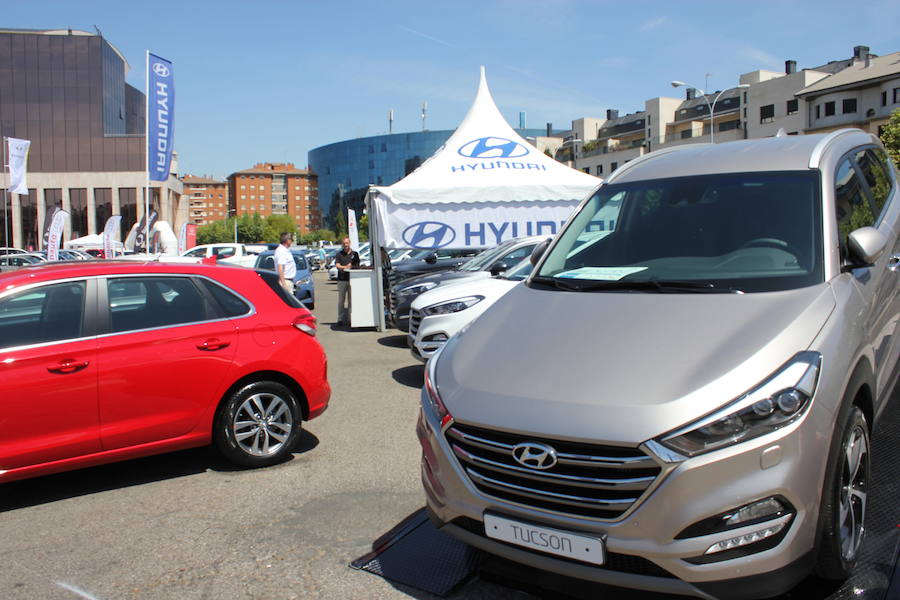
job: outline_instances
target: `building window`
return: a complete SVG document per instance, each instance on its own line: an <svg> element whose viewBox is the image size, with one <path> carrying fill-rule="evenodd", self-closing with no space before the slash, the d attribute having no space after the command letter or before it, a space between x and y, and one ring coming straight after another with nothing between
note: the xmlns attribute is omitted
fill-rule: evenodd
<svg viewBox="0 0 900 600"><path fill-rule="evenodd" d="M896 104L896 103L900 103L900 87L893 89L893 98L892 102Z"/></svg>
<svg viewBox="0 0 900 600"><path fill-rule="evenodd" d="M603 172L603 165L601 164L602 165L597 165L596 170L597 175L601 175Z"/></svg>
<svg viewBox="0 0 900 600"><path fill-rule="evenodd" d="M368 153L370 154L374 153L374 146L372 145L368 145Z"/></svg>
<svg viewBox="0 0 900 600"><path fill-rule="evenodd" d="M835 113L835 101L825 102L825 116L833 116Z"/></svg>
<svg viewBox="0 0 900 600"><path fill-rule="evenodd" d="M381 152L386 152L387 150L387 148L386 143L382 143L381 146Z"/></svg>
<svg viewBox="0 0 900 600"><path fill-rule="evenodd" d="M691 138L693 133L691 129L687 129L680 132L681 139L686 139ZM615 168L614 166L613 169Z"/></svg>
<svg viewBox="0 0 900 600"><path fill-rule="evenodd" d="M612 161L610 170L613 171L617 168L618 164L617 162L613 162Z"/></svg>
<svg viewBox="0 0 900 600"><path fill-rule="evenodd" d="M719 131L721 132L733 130L740 128L740 120L733 120L729 121L723 122L719 124Z"/></svg>
<svg viewBox="0 0 900 600"><path fill-rule="evenodd" d="M820 119L821 117L821 105L816 105L815 110L815 117L816 119Z"/></svg>
<svg viewBox="0 0 900 600"><path fill-rule="evenodd" d="M786 110L786 114L789 115L795 114L799 112L799 100L797 99L787 100Z"/></svg>
<svg viewBox="0 0 900 600"><path fill-rule="evenodd" d="M885 91L881 92L881 106L886 106L887 104L887 93L888 92Z"/></svg>
<svg viewBox="0 0 900 600"><path fill-rule="evenodd" d="M246 200L246 195L242 194L240 197L241 200Z"/></svg>
<svg viewBox="0 0 900 600"><path fill-rule="evenodd" d="M241 189L243 190L247 188L246 187L245 185L241 185L240 188Z"/></svg>
<svg viewBox="0 0 900 600"><path fill-rule="evenodd" d="M769 105L761 106L760 109L760 123L770 123L774 121L774 103Z"/></svg>
<svg viewBox="0 0 900 600"><path fill-rule="evenodd" d="M844 99L842 102L842 114L857 113L857 101L854 97L850 99Z"/></svg>
<svg viewBox="0 0 900 600"><path fill-rule="evenodd" d="M590 174L590 169L589 167L585 167L581 170L585 173Z"/></svg>

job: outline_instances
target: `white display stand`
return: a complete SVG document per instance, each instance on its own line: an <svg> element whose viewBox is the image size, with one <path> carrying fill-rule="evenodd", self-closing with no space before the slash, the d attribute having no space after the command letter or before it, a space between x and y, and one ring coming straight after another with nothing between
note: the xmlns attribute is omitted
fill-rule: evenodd
<svg viewBox="0 0 900 600"><path fill-rule="evenodd" d="M375 310L381 308L381 301L376 305L375 299L379 298L376 288L376 271L372 269L351 269L349 273L350 277L350 286L351 300L350 323L351 327L376 327L378 323L376 319L378 314Z"/></svg>

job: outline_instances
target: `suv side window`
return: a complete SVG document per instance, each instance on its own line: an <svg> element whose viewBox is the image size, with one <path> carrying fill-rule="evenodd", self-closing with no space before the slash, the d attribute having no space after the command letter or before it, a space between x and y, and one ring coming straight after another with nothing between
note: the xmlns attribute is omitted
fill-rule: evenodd
<svg viewBox="0 0 900 600"><path fill-rule="evenodd" d="M71 339L82 337L85 292L86 286L85 281L77 281L48 285L23 291L0 299L0 349L5 348Z"/></svg>
<svg viewBox="0 0 900 600"><path fill-rule="evenodd" d="M844 158L838 167L835 177L835 205L841 251L845 256L847 245L847 236L853 231L861 227L874 225L875 219L867 198L862 188L861 182L849 158Z"/></svg>
<svg viewBox="0 0 900 600"><path fill-rule="evenodd" d="M110 314L110 325L112 333L130 331L204 321L209 319L205 299L189 277L158 276L156 277L141 277L111 278L107 280L107 292Z"/></svg>
<svg viewBox="0 0 900 600"><path fill-rule="evenodd" d="M192 257L201 257L201 258L206 256L206 248L199 248L186 253L185 256Z"/></svg>
<svg viewBox="0 0 900 600"><path fill-rule="evenodd" d="M881 149L869 148L856 153L856 161L869 186L874 204L873 212L877 219L881 215L892 188L893 183L887 166L885 162L884 153Z"/></svg>

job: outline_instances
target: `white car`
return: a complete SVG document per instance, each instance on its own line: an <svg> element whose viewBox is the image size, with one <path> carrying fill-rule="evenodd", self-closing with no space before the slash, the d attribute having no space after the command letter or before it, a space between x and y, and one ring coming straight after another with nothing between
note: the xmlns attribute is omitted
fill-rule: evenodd
<svg viewBox="0 0 900 600"><path fill-rule="evenodd" d="M526 258L511 269L496 277L468 279L459 283L440 286L419 295L412 303L407 341L413 355L424 363L451 337L483 313L495 302L530 274L532 267L530 258Z"/></svg>

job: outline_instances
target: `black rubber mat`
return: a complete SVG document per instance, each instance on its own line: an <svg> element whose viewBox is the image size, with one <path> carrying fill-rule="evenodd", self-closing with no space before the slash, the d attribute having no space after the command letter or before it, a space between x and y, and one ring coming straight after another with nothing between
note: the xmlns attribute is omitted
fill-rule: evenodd
<svg viewBox="0 0 900 600"><path fill-rule="evenodd" d="M438 596L445 597L475 574L478 565L483 559L485 553L435 529L429 520L424 508L410 515L390 531L374 542L372 552L353 561L351 567L378 575L393 582L425 591Z"/></svg>

